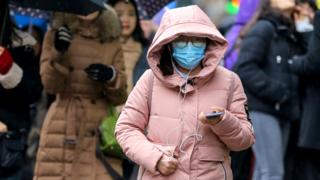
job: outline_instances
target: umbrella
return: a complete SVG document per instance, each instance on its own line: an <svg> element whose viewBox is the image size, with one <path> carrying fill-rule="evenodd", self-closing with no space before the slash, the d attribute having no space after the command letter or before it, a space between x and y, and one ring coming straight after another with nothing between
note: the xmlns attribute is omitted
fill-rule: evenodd
<svg viewBox="0 0 320 180"><path fill-rule="evenodd" d="M24 8L23 8L19 6L10 4L10 14L15 23L18 27L19 28L23 28L32 26L36 26L42 30L44 32L46 32L48 23L49 23L52 16L52 13L51 13L47 11L42 11L38 9Z"/></svg>
<svg viewBox="0 0 320 180"><path fill-rule="evenodd" d="M170 3L160 10L152 19L153 22L158 25L160 24L162 17L163 16L165 12L169 10L177 7L177 3L178 2L174 1Z"/></svg>
<svg viewBox="0 0 320 180"><path fill-rule="evenodd" d="M87 15L91 13L105 8L105 0L11 0L12 3L24 7L32 8L50 11L56 11L70 13L81 15Z"/></svg>
<svg viewBox="0 0 320 180"><path fill-rule="evenodd" d="M30 8L26 8L22 7L12 4L9 5L10 9L10 15L14 16L15 15L29 16L33 18L40 19L49 20L51 18L51 14L50 12L37 9Z"/></svg>
<svg viewBox="0 0 320 180"><path fill-rule="evenodd" d="M143 19L152 19L153 16L157 14L160 10L173 0L135 0L137 4L139 10L142 17L139 18Z"/></svg>
<svg viewBox="0 0 320 180"><path fill-rule="evenodd" d="M40 29L43 33L47 31L47 27L49 22L45 19L30 17L32 16L19 15L15 14L17 15L12 15L13 20L14 18L15 23L18 28L23 29L27 27L28 29L29 27L28 32L31 33L32 33L32 26L35 26Z"/></svg>

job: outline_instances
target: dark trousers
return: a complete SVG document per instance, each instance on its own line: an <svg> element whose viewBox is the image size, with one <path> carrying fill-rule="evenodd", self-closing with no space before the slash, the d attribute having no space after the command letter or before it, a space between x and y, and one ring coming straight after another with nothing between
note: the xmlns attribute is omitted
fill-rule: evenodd
<svg viewBox="0 0 320 180"><path fill-rule="evenodd" d="M123 175L124 179L129 180L132 174L134 167L135 164L131 161L127 160L129 159L124 159L122 162Z"/></svg>
<svg viewBox="0 0 320 180"><path fill-rule="evenodd" d="M253 171L253 164L254 158L253 153L251 148L248 149L243 151L237 152L231 152L231 156L232 160L231 165L233 173L234 179L235 180L251 180Z"/></svg>
<svg viewBox="0 0 320 180"><path fill-rule="evenodd" d="M298 180L319 180L320 178L320 150L302 149L300 149L298 157L299 161L298 159L296 170L295 172L297 179Z"/></svg>

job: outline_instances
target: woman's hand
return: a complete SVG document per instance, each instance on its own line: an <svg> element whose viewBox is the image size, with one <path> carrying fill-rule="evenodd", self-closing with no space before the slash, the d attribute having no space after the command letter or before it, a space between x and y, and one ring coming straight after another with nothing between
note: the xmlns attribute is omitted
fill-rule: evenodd
<svg viewBox="0 0 320 180"><path fill-rule="evenodd" d="M115 79L116 73L116 71L114 67L113 66L109 66L102 64L90 64L85 70L85 71L90 79L92 79L92 80L105 83L106 82L111 82Z"/></svg>
<svg viewBox="0 0 320 180"><path fill-rule="evenodd" d="M3 123L0 121L0 133L7 132L7 126Z"/></svg>
<svg viewBox="0 0 320 180"><path fill-rule="evenodd" d="M157 165L157 169L162 175L167 176L173 174L176 170L178 166L178 160L173 157L168 157L168 156L164 154L158 162Z"/></svg>
<svg viewBox="0 0 320 180"><path fill-rule="evenodd" d="M55 34L54 45L56 49L57 50L62 53L66 52L68 49L71 43L73 36L72 38L72 34L70 30L67 26L61 26L56 32Z"/></svg>
<svg viewBox="0 0 320 180"><path fill-rule="evenodd" d="M203 124L214 125L215 125L220 122L223 118L223 117L225 110L223 108L217 107L212 107L212 112L216 112L217 113L221 112L223 114L219 116L216 116L218 117L208 119L206 116L207 115L203 112L202 111L199 115L199 119Z"/></svg>

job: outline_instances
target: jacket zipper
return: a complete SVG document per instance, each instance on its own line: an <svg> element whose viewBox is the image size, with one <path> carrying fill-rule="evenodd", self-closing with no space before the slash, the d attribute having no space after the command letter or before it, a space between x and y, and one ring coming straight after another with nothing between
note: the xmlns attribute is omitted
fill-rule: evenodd
<svg viewBox="0 0 320 180"><path fill-rule="evenodd" d="M224 172L224 176L225 178L223 179L227 180L227 175L225 167L223 163L224 162L220 162L220 163L222 167Z"/></svg>

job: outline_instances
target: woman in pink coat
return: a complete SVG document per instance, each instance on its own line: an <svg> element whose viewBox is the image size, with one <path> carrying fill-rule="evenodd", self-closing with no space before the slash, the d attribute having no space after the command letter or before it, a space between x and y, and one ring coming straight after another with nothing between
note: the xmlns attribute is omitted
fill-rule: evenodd
<svg viewBox="0 0 320 180"><path fill-rule="evenodd" d="M131 93L121 114L116 127L116 137L127 156L140 165L138 179L146 180L153 179L158 180L162 179L177 180L193 179L202 180L232 180L229 151L239 151L250 147L254 142L253 130L246 113L246 98L240 81L237 75L218 65L224 54L227 47L226 41L203 11L195 5L171 10L165 14L147 55L151 69L144 73ZM214 118L207 119L205 114L216 111L223 114Z"/></svg>

